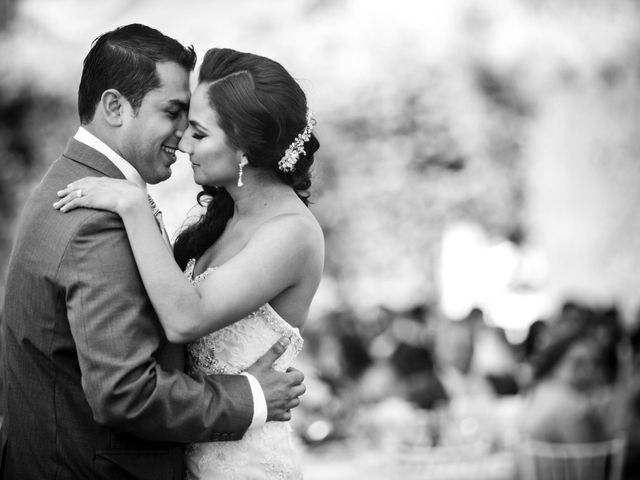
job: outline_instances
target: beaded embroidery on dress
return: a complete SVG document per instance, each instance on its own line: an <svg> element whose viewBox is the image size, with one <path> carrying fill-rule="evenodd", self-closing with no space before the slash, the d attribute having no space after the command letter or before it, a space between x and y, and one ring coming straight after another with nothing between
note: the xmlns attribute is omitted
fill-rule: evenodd
<svg viewBox="0 0 640 480"><path fill-rule="evenodd" d="M254 479L275 480L290 480L302 478L301 468L292 441L290 424L283 422L269 422L262 427L249 429L240 441L199 443L190 445L186 450L186 480L211 480L215 479L242 480ZM276 370L285 371L293 362L302 348L303 340L298 330L287 323L269 304L265 304L250 315L222 329L202 337L187 346L188 358L188 372L192 375L198 372L206 374L232 374L241 372L251 365L261 356L283 335L291 337L291 343L285 352L273 365ZM211 268L194 278L195 259L191 259L185 269L185 275L197 287L211 272Z"/></svg>

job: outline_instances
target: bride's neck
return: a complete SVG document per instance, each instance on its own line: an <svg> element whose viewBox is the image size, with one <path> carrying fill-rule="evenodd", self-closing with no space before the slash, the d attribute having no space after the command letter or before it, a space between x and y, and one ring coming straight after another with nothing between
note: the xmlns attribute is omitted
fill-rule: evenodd
<svg viewBox="0 0 640 480"><path fill-rule="evenodd" d="M281 204L289 199L297 196L291 187L285 184L272 172L256 169L245 169L242 187L233 186L226 188L234 201L234 216L236 219L259 215Z"/></svg>

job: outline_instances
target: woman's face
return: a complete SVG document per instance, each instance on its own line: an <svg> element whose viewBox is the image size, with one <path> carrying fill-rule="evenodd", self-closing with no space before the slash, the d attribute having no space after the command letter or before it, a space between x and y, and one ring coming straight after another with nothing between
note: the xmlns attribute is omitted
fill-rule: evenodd
<svg viewBox="0 0 640 480"><path fill-rule="evenodd" d="M209 104L207 84L199 84L192 96L189 111L189 125L179 144L179 149L185 153L189 154L195 182L200 185L219 186L228 186L236 184L238 177L238 166L242 157L242 152L229 145L225 134L218 124L217 114Z"/></svg>

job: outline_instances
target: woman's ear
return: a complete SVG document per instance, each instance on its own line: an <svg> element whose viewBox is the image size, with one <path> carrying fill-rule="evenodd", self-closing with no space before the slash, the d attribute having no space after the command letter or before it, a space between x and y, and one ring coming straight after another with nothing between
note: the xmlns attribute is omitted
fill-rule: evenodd
<svg viewBox="0 0 640 480"><path fill-rule="evenodd" d="M126 101L122 95L115 89L104 90L100 100L100 109L104 118L108 124L115 127L122 125L123 121L124 104Z"/></svg>

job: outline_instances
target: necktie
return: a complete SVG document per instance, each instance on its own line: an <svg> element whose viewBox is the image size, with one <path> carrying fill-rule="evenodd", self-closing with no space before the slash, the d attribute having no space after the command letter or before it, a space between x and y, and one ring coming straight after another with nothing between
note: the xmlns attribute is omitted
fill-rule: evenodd
<svg viewBox="0 0 640 480"><path fill-rule="evenodd" d="M160 211L152 197L148 195L149 204L153 212L156 221L164 239L167 246L171 249L171 242L166 231L162 218L162 212Z"/></svg>

